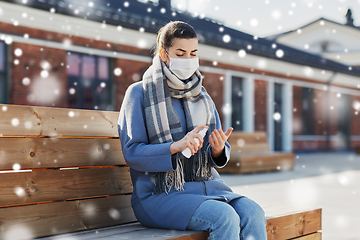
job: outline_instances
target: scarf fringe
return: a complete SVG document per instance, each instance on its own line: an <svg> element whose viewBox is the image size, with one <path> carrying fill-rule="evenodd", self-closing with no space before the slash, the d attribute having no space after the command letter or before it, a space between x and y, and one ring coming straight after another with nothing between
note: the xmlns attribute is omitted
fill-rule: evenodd
<svg viewBox="0 0 360 240"><path fill-rule="evenodd" d="M193 156L189 159L184 158L179 152L177 155L177 169L174 171L164 172L160 172L154 173L152 177L152 181L154 184L154 193L157 194L165 192L167 194L171 191L174 186L174 191L183 191L185 182L202 181L209 180L213 178L211 171L211 167L208 161L209 157L207 151L203 152L200 151ZM185 161L188 163L185 166Z"/></svg>

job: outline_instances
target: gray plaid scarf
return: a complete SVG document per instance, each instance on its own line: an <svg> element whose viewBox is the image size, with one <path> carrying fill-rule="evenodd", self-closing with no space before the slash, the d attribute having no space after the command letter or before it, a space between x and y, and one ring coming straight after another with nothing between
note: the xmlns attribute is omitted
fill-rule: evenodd
<svg viewBox="0 0 360 240"><path fill-rule="evenodd" d="M144 99L146 123L149 140L151 144L158 144L181 140L185 135L180 120L172 104L171 97L177 98L181 99L186 119L187 131L193 130L196 126L206 124L209 128L204 140L203 147L194 155L190 159L186 159L180 152L176 154L177 167L175 171L153 173L152 178L155 193L169 192L173 186L176 191L181 191L185 182L208 180L212 178L211 167L208 154L210 145L208 139L209 135L215 128L214 103L202 85L202 77L199 71L196 71L191 78L185 81L179 80L167 67L160 59L157 54L153 60L152 66L145 72L143 79Z"/></svg>

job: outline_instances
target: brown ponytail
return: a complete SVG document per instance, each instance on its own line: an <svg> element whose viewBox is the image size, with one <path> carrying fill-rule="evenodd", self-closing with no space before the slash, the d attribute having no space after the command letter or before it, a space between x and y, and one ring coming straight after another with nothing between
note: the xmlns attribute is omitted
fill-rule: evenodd
<svg viewBox="0 0 360 240"><path fill-rule="evenodd" d="M174 38L178 38L187 39L197 38L197 35L193 27L187 23L180 21L172 21L167 24L158 31L157 40L155 49L153 53L155 55L158 53L160 48L165 48L163 49L168 50L173 44Z"/></svg>

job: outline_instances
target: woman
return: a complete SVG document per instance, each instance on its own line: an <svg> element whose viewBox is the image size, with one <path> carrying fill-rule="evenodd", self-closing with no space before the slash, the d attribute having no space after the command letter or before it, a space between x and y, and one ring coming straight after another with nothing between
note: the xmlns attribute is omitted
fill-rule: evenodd
<svg viewBox="0 0 360 240"><path fill-rule="evenodd" d="M263 211L259 205L247 198L234 193L229 187L222 182L214 167L224 167L229 159L230 147L227 140L233 129L222 132L219 117L212 100L202 85L202 76L198 70L199 62L197 56L198 40L195 30L187 23L177 21L169 23L159 31L153 63L145 73L141 82L134 83L127 89L120 113L118 127L123 153L130 170L133 185L132 206L137 219L144 225L152 227L185 230L208 230L210 234L209 239L234 239L259 240L266 239L266 222ZM188 147L193 155L187 159L181 152ZM208 130L204 139L198 132L204 128Z"/></svg>

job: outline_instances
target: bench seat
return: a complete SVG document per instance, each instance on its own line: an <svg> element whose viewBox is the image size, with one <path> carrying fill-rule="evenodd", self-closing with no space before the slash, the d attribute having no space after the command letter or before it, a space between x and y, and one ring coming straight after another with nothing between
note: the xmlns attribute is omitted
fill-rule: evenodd
<svg viewBox="0 0 360 240"><path fill-rule="evenodd" d="M123 239L135 239L158 240L172 239L181 240L206 240L208 236L208 232L198 231L179 231L151 228L145 227L139 223L132 223L134 224L129 224L80 232L76 233L59 235L53 237L41 238L41 240L66 240L70 239L83 240L99 239L100 240ZM300 211L296 211L289 213L281 214L271 217L267 217L267 234L268 240L285 240L289 239L310 240L321 240L321 209L313 209L315 210ZM276 210L267 209L270 213Z"/></svg>
<svg viewBox="0 0 360 240"><path fill-rule="evenodd" d="M360 146L357 146L355 149L355 153L360 155Z"/></svg>

